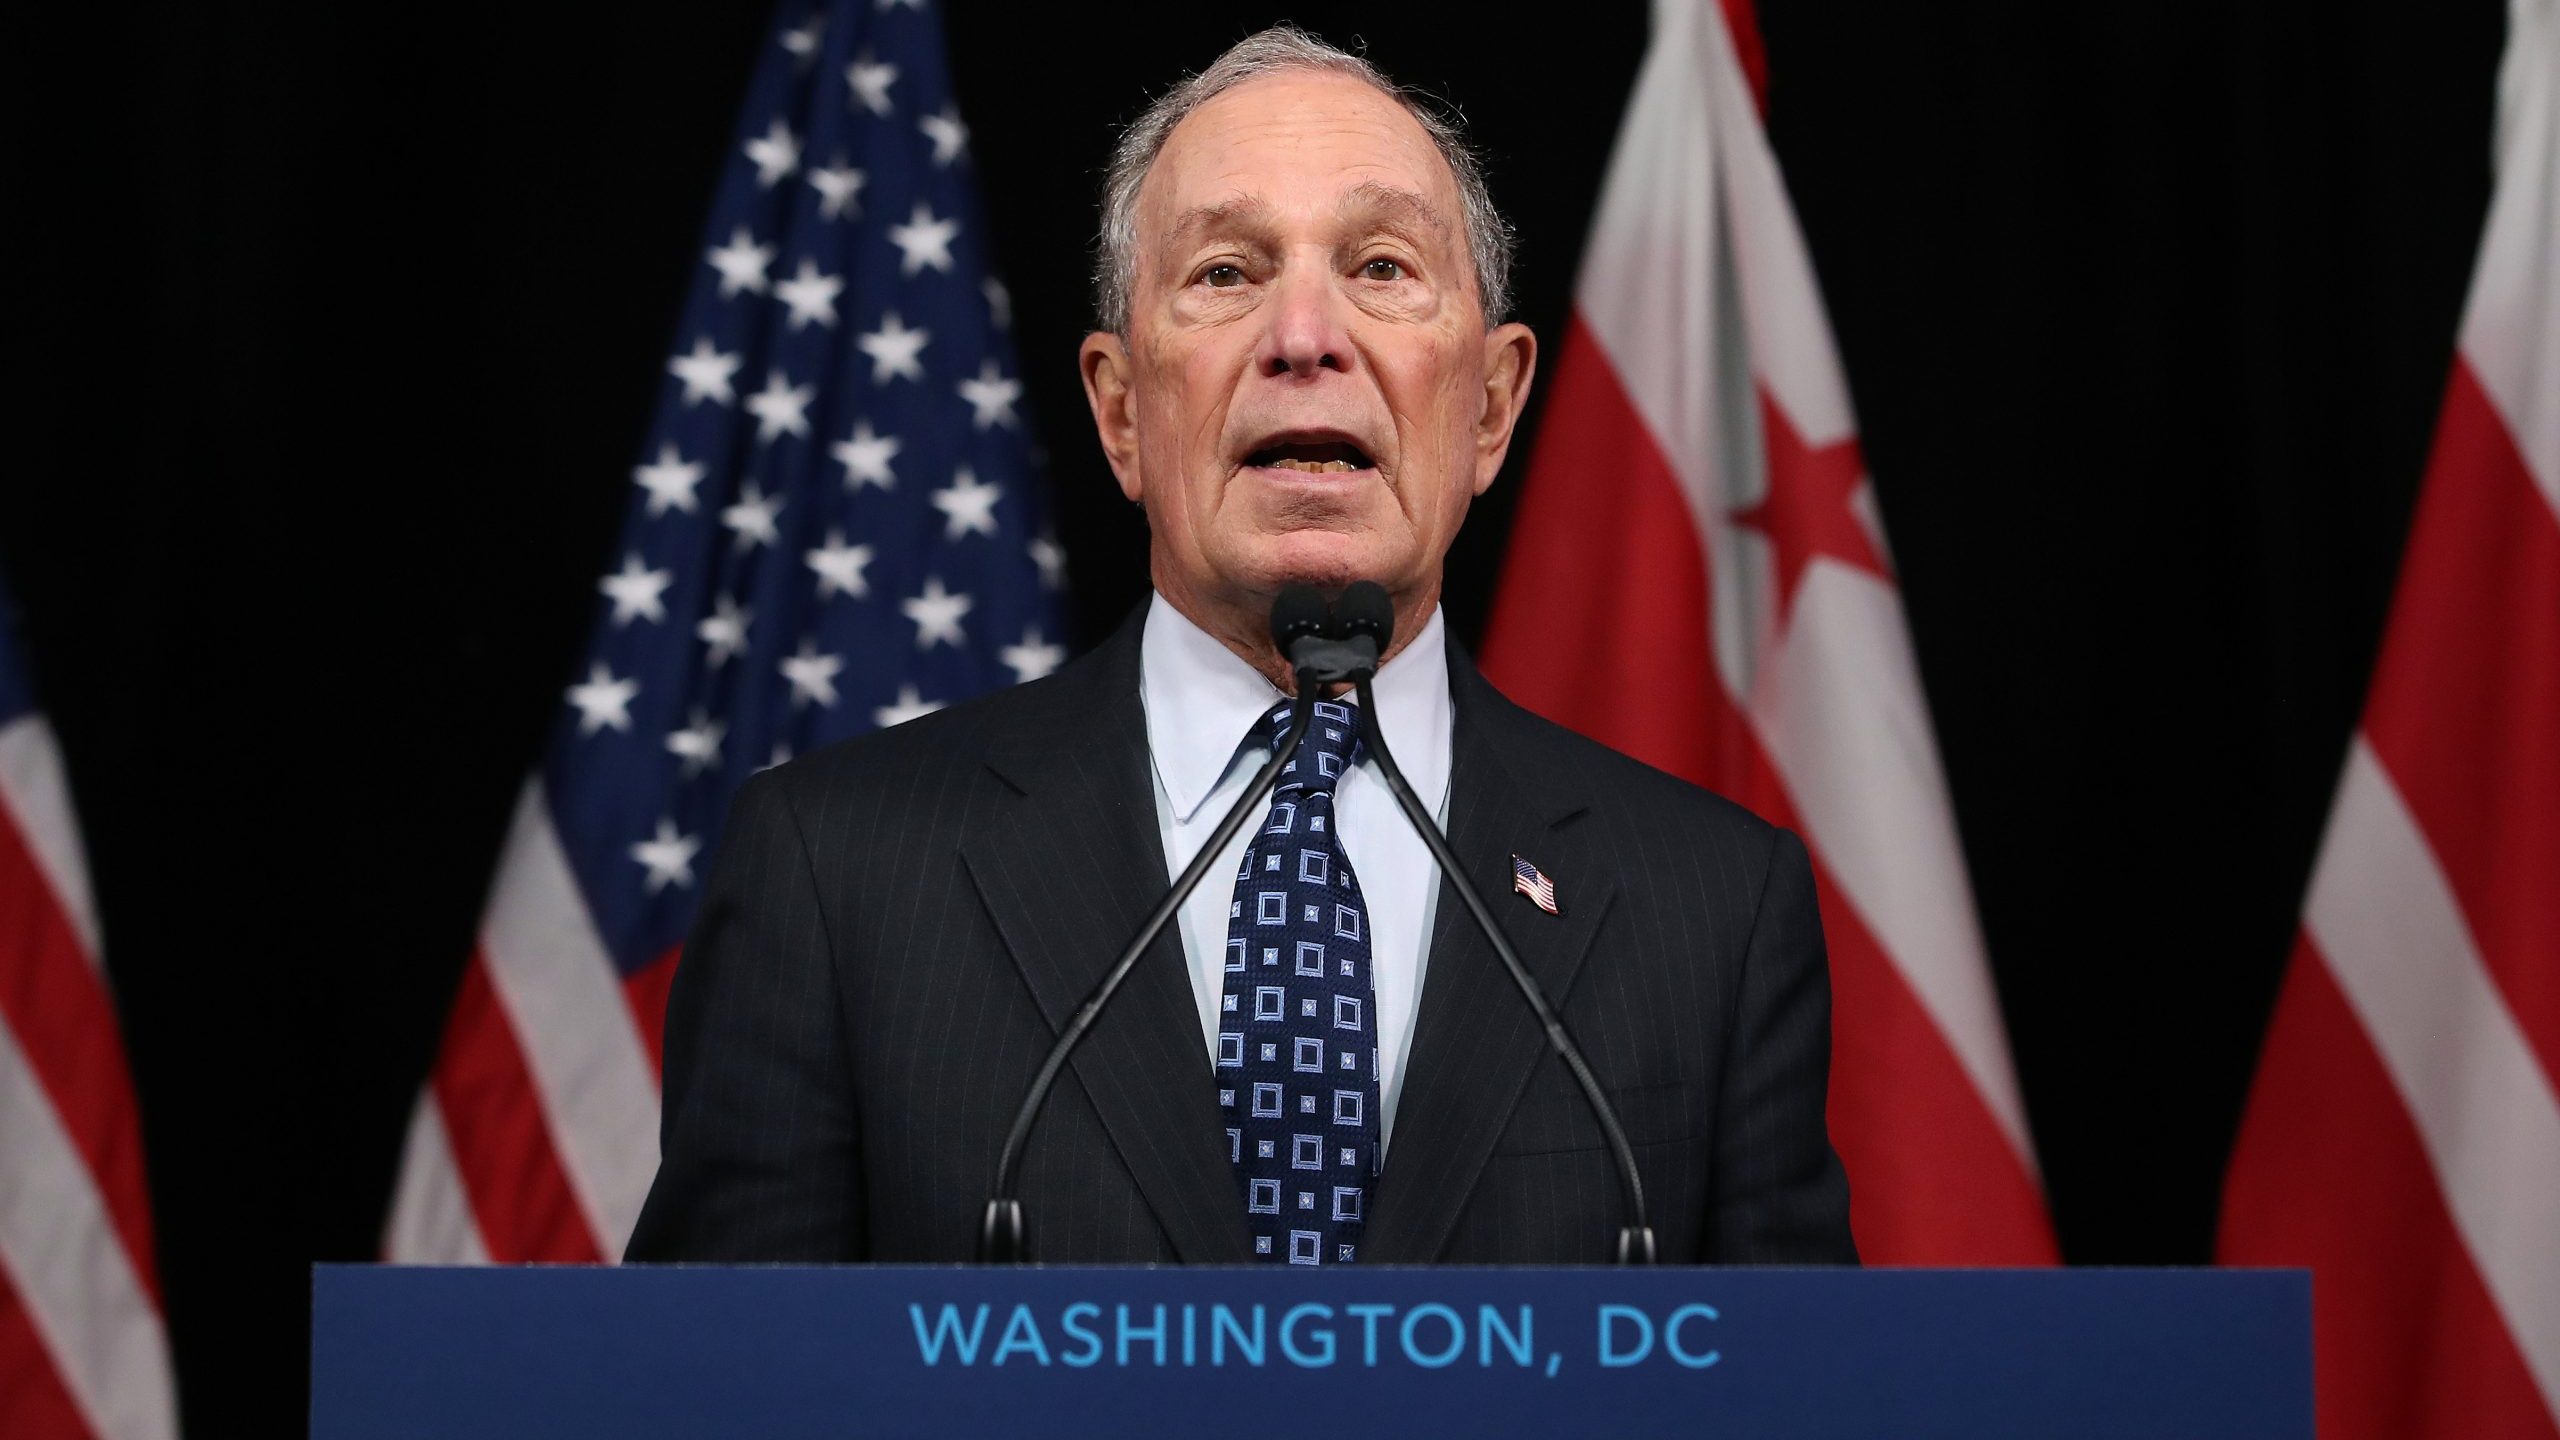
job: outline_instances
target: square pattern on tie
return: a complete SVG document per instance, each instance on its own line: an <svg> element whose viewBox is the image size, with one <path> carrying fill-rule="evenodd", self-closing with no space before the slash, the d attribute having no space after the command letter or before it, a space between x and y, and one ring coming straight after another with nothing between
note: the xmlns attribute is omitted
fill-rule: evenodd
<svg viewBox="0 0 2560 1440"><path fill-rule="evenodd" d="M1229 1127L1230 1149L1258 1258L1308 1265L1356 1261L1379 1151L1373 983L1365 905L1333 820L1335 785L1361 758L1350 704L1319 701L1305 741L1277 787L1271 809L1237 873L1217 1049L1219 1099ZM1262 718L1255 740L1275 748L1286 739L1293 704L1283 701Z"/></svg>

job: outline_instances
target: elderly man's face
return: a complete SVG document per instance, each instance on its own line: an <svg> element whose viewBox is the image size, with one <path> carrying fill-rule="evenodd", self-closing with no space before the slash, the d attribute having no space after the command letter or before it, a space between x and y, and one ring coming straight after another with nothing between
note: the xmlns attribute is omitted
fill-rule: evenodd
<svg viewBox="0 0 2560 1440"><path fill-rule="evenodd" d="M1535 345L1525 326L1484 327L1456 180L1426 133L1397 102L1351 77L1309 72L1265 76L1234 88L1190 113L1169 137L1138 197L1138 259L1125 334L1088 337L1081 362L1100 434L1124 492L1148 509L1156 589L1230 642L1252 643L1272 594L1293 580L1334 588L1360 578L1382 582L1397 599L1401 634L1438 598L1442 560L1473 498L1494 480L1528 389Z"/></svg>

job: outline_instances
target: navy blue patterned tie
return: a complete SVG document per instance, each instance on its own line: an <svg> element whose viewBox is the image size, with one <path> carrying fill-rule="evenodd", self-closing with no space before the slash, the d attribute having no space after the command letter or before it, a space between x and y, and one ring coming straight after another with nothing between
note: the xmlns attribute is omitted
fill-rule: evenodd
<svg viewBox="0 0 2560 1440"><path fill-rule="evenodd" d="M1336 832L1334 791L1360 754L1352 708L1346 703L1318 702L1308 734L1280 778L1268 816L1246 851L1231 906L1215 1072L1231 1158L1238 1175L1257 1258L1309 1265L1355 1261L1380 1152L1375 999L1365 904ZM1261 724L1269 748L1278 749L1292 720L1292 703L1275 704Z"/></svg>

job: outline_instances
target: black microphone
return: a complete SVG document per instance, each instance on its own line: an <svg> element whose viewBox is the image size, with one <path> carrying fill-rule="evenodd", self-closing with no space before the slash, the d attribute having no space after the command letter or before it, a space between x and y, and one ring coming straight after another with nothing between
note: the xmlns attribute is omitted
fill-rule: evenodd
<svg viewBox="0 0 2560 1440"><path fill-rule="evenodd" d="M1248 786L1060 1032L1019 1105L1001 1151L992 1194L982 1218L978 1257L985 1264L1013 1264L1030 1259L1025 1214L1016 1192L1022 1156L1036 1120L1065 1065L1143 955L1276 782L1279 773L1299 747L1313 716L1314 690L1304 681L1309 670L1299 667L1301 679L1289 729L1280 747ZM1272 612L1273 641L1294 663L1301 652L1321 661L1343 643L1326 636L1328 610L1320 594L1309 586L1291 586L1279 593ZM1377 648L1367 651L1374 669Z"/></svg>
<svg viewBox="0 0 2560 1440"><path fill-rule="evenodd" d="M1383 587L1375 582L1363 580L1349 584L1331 607L1331 629L1336 635L1365 637L1382 652L1392 637L1395 622L1392 601Z"/></svg>
<svg viewBox="0 0 2560 1440"><path fill-rule="evenodd" d="M1570 1033L1517 953L1453 851L1446 836L1406 780L1383 739L1372 683L1375 663L1350 675L1359 697L1358 722L1365 743L1398 806L1422 838L1547 1035L1550 1046L1570 1071L1601 1127L1618 1170L1629 1220L1618 1233L1614 1257L1619 1264L1653 1264L1657 1259L1656 1237L1648 1222L1641 1176L1619 1119ZM1393 605L1383 588L1365 580L1348 587L1333 606L1333 629L1350 644L1354 636L1380 654L1393 634ZM1308 693L1302 676L1300 694Z"/></svg>
<svg viewBox="0 0 2560 1440"><path fill-rule="evenodd" d="M1306 642L1326 638L1332 626L1330 609L1317 589L1311 585L1297 584L1283 588L1276 598L1271 613L1270 627L1275 645L1284 657L1290 658L1294 670L1298 652Z"/></svg>
<svg viewBox="0 0 2560 1440"><path fill-rule="evenodd" d="M1349 681L1361 674L1374 674L1392 629L1391 608L1384 626L1349 627L1343 624L1339 605L1327 607L1318 591L1309 586L1293 586L1283 592L1273 614L1275 638L1298 678L1300 695L1308 693L1311 681L1318 686ZM1283 631L1283 610L1287 610L1287 631Z"/></svg>

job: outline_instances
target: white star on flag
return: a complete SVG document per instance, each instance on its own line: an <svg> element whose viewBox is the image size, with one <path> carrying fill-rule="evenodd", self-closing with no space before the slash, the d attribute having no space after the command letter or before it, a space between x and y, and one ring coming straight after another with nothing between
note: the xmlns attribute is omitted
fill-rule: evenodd
<svg viewBox="0 0 2560 1440"><path fill-rule="evenodd" d="M1020 381L1003 376L996 360L990 358L983 362L978 376L957 382L958 394L971 405L973 429L984 430L996 425L1012 428L1017 423L1013 408L1023 389Z"/></svg>
<svg viewBox="0 0 2560 1440"><path fill-rule="evenodd" d="M722 511L722 524L737 534L736 549L742 554L758 546L779 543L777 517L783 503L780 498L768 498L754 481L749 481L742 486L739 500Z"/></svg>
<svg viewBox="0 0 2560 1440"><path fill-rule="evenodd" d="M921 381L923 377L919 356L930 339L930 332L923 329L907 329L895 311L885 313L880 330L860 335L856 346L873 361L872 379L874 384L883 384L894 377Z"/></svg>
<svg viewBox="0 0 2560 1440"><path fill-rule="evenodd" d="M726 733L726 725L710 718L704 710L697 706L687 727L671 733L665 743L668 751L683 761L684 774L688 777L698 776L703 770L720 764L719 750Z"/></svg>
<svg viewBox="0 0 2560 1440"><path fill-rule="evenodd" d="M901 602L902 612L918 626L917 643L919 650L929 648L938 641L965 649L966 640L961 621L974 604L969 595L948 593L938 577L928 577L924 589L919 595Z"/></svg>
<svg viewBox="0 0 2560 1440"><path fill-rule="evenodd" d="M1029 541L1028 553L1038 569L1043 588L1054 590L1062 587L1064 576L1064 550L1053 537L1044 534Z"/></svg>
<svg viewBox="0 0 2560 1440"><path fill-rule="evenodd" d="M744 147L746 155L757 166L759 184L769 189L799 167L800 151L797 139L785 121L775 118L764 136L747 142Z"/></svg>
<svg viewBox="0 0 2560 1440"><path fill-rule="evenodd" d="M1006 647L998 653L1001 661L1015 672L1017 683L1039 679L1052 673L1067 657L1063 646L1045 642L1038 627L1034 626L1026 631L1023 641L1018 645Z"/></svg>
<svg viewBox="0 0 2560 1440"><path fill-rule="evenodd" d="M998 329L1009 329L1012 317L1012 308L1009 289L999 280L991 276L981 282L981 291L988 304L992 321Z"/></svg>
<svg viewBox="0 0 2560 1440"><path fill-rule="evenodd" d="M758 440L768 442L785 433L806 436L810 431L805 409L815 398L815 387L789 385L787 376L778 368L769 373L767 385L763 390L746 398L745 407L758 418Z"/></svg>
<svg viewBox="0 0 2560 1440"><path fill-rule="evenodd" d="M673 580L673 571L649 568L636 553L627 555L621 571L604 577L599 583L599 590L612 601L612 623L620 629L636 617L658 623L666 617L662 596Z"/></svg>
<svg viewBox="0 0 2560 1440"><path fill-rule="evenodd" d="M632 858L647 868L647 888L653 895L671 883L687 889L693 884L692 860L700 849L700 839L680 833L671 817L660 821L654 838L634 844L630 850Z"/></svg>
<svg viewBox="0 0 2560 1440"><path fill-rule="evenodd" d="M732 378L742 363L739 355L720 352L708 336L697 338L691 353L670 357L667 369L684 384L683 403L689 407L706 399L725 405L734 401Z"/></svg>
<svg viewBox="0 0 2560 1440"><path fill-rule="evenodd" d="M884 116L890 113L892 105L889 89L899 77L898 66L876 61L868 51L847 66L845 77L855 101L874 114Z"/></svg>
<svg viewBox="0 0 2560 1440"><path fill-rule="evenodd" d="M885 729L937 711L944 707L938 702L924 700L914 684L902 684L896 699L891 704L874 709L873 716L876 724Z"/></svg>
<svg viewBox="0 0 2560 1440"><path fill-rule="evenodd" d="M815 639L804 639L797 653L778 662L780 671L792 688L794 709L812 701L824 708L832 708L839 700L833 679L842 670L844 662L840 657L817 651Z"/></svg>
<svg viewBox="0 0 2560 1440"><path fill-rule="evenodd" d="M846 544L840 530L830 529L824 546L806 552L805 563L818 576L817 593L821 601L839 593L861 599L869 594L865 569L874 556L869 546Z"/></svg>
<svg viewBox="0 0 2560 1440"><path fill-rule="evenodd" d="M809 173L809 184L819 192L821 199L820 212L823 219L836 220L848 214L859 215L859 193L868 180L866 174L839 161L834 166L812 169Z"/></svg>
<svg viewBox="0 0 2560 1440"><path fill-rule="evenodd" d="M901 252L900 274L909 278L926 268L948 273L953 269L954 259L950 248L960 229L957 220L934 217L927 202L919 200L914 207L908 224L888 227L887 237Z"/></svg>
<svg viewBox="0 0 2560 1440"><path fill-rule="evenodd" d="M803 26L785 31L780 38L782 46L804 66L814 62L819 50L824 31L824 16L813 17Z"/></svg>
<svg viewBox="0 0 2560 1440"><path fill-rule="evenodd" d="M917 126L931 142L933 163L938 167L946 167L964 153L969 131L955 107L947 103L941 112L921 117Z"/></svg>
<svg viewBox="0 0 2560 1440"><path fill-rule="evenodd" d="M857 420L852 436L831 446L832 455L847 471L845 482L848 489L857 491L867 484L875 484L884 490L894 489L895 479L889 463L903 446L897 437L877 435L868 420Z"/></svg>
<svg viewBox="0 0 2560 1440"><path fill-rule="evenodd" d="M747 628L752 622L752 612L742 609L733 597L722 595L715 599L713 614L703 618L696 626L696 636L708 647L707 664L714 671L747 648Z"/></svg>
<svg viewBox="0 0 2560 1440"><path fill-rule="evenodd" d="M580 733L590 736L605 728L628 732L633 724L628 708L640 688L636 681L614 677L604 662L592 664L589 680L568 689L568 701L580 711Z"/></svg>
<svg viewBox="0 0 2560 1440"><path fill-rule="evenodd" d="M704 477L705 469L701 464L685 461L673 441L661 444L658 460L634 468L633 481L647 492L646 513L652 517L660 516L672 509L694 514L697 509L696 488Z"/></svg>
<svg viewBox="0 0 2560 1440"><path fill-rule="evenodd" d="M729 243L706 252L706 259L721 276L719 292L723 298L731 298L741 292L764 293L768 285L766 270L776 254L772 248L757 244L745 226L735 228Z"/></svg>
<svg viewBox="0 0 2560 1440"><path fill-rule="evenodd" d="M844 287L841 278L820 272L813 260L803 258L794 278L776 285L773 294L789 308L788 326L794 333L813 321L832 328L836 323L835 299Z"/></svg>
<svg viewBox="0 0 2560 1440"><path fill-rule="evenodd" d="M971 532L992 536L998 532L994 508L1002 493L998 485L979 481L971 467L961 466L956 469L951 485L933 492L930 498L932 504L946 515L946 540L955 540Z"/></svg>

